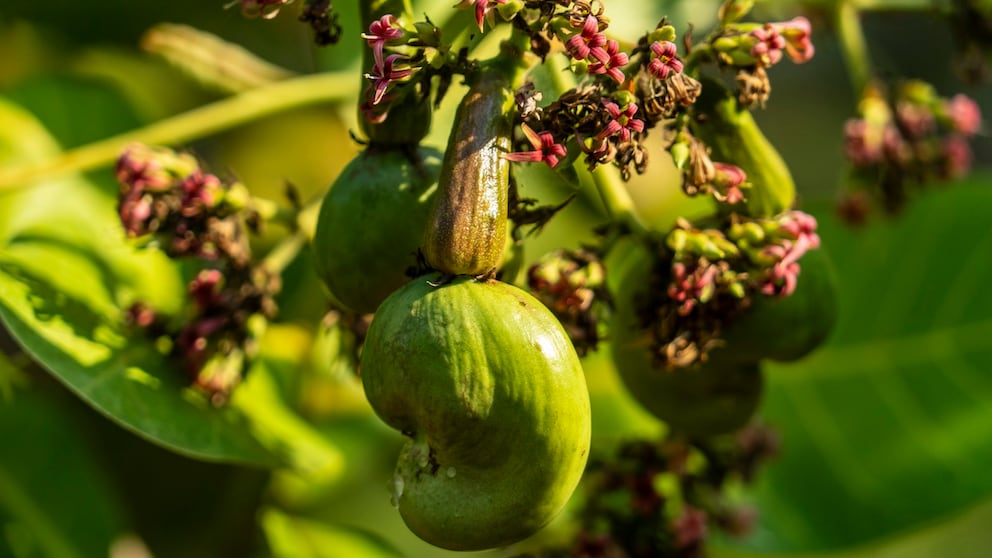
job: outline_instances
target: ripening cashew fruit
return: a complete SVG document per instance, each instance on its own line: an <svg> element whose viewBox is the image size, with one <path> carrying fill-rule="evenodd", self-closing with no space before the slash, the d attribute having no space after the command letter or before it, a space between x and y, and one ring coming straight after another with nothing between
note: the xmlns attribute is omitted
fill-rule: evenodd
<svg viewBox="0 0 992 558"><path fill-rule="evenodd" d="M452 550L477 550L509 545L538 531L560 511L581 479L589 450L591 426L589 398L579 359L558 320L537 300L517 287L493 280L481 282L466 276L456 277L439 287L431 285L442 277L438 273L414 280L388 298L379 308L368 331L361 362L363 384L368 400L380 419L409 437L400 455L394 478L394 501L409 529L429 543Z"/></svg>
<svg viewBox="0 0 992 558"><path fill-rule="evenodd" d="M801 268L795 291L787 297L752 296L752 306L736 318L722 333L728 348L728 357L740 362L753 362L763 358L785 362L797 360L807 355L824 342L829 335L837 319L837 290L835 273L828 257L823 250L817 249L806 253L800 260Z"/></svg>
<svg viewBox="0 0 992 558"><path fill-rule="evenodd" d="M692 108L694 117L690 122L692 132L709 147L712 160L734 164L743 170L752 186L746 193L746 213L753 217L771 217L791 208L795 200L795 183L783 158L762 132L749 110L740 106L734 94L719 83L710 79L704 79L702 92Z"/></svg>
<svg viewBox="0 0 992 558"><path fill-rule="evenodd" d="M433 149L403 150L370 147L349 163L326 194L322 204L312 245L317 271L335 299L355 312L372 313L386 297L409 280L407 271L418 266L417 254L427 221L440 170L440 154Z"/></svg>
<svg viewBox="0 0 992 558"><path fill-rule="evenodd" d="M652 367L648 352L629 338L623 338L613 344L613 358L620 376L629 393L644 408L667 424L673 431L699 436L712 436L734 431L748 423L760 404L763 382L760 366L757 362L745 363L728 361L716 353L706 362L692 367L670 370Z"/></svg>
<svg viewBox="0 0 992 558"><path fill-rule="evenodd" d="M607 261L611 289L615 307L610 323L610 348L615 367L629 394L644 408L676 431L692 435L709 436L733 431L747 423L759 406L762 390L762 376L757 360L745 364L728 357L733 348L713 350L709 362L689 368L669 370L655 365L650 349L652 341L650 332L641 325L637 305L652 268L652 256L645 246L632 240L624 240L615 247Z"/></svg>

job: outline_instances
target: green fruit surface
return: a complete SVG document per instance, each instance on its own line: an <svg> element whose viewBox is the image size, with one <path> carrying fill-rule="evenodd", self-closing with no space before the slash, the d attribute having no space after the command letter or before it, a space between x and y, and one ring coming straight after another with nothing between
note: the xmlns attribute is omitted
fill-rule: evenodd
<svg viewBox="0 0 992 558"><path fill-rule="evenodd" d="M321 207L313 244L316 269L335 299L357 313L372 313L389 294L409 281L406 271L417 264L417 254L425 229L440 170L440 154L435 150L420 148L413 159L401 150L367 149L348 164L326 194Z"/></svg>
<svg viewBox="0 0 992 558"><path fill-rule="evenodd" d="M837 291L835 274L828 256L822 250L817 249L806 253L799 261L802 269L793 295L783 298L753 294L751 307L733 321L724 333L730 357L740 362L755 361L766 358L778 361L793 361L804 357L824 342L829 335L837 319Z"/></svg>
<svg viewBox="0 0 992 558"><path fill-rule="evenodd" d="M747 423L759 406L762 389L762 378L758 362L742 363L728 358L733 348L714 350L709 361L701 365L684 369L671 370L655 367L650 350L652 340L649 332L641 326L636 309L636 300L646 284L651 268L651 255L645 247L632 241L624 241L613 250L607 262L615 310L610 323L610 349L619 376L631 396L643 407L676 431L692 435L709 436L733 431Z"/></svg>
<svg viewBox="0 0 992 558"><path fill-rule="evenodd" d="M413 532L433 545L456 550L478 550L511 544L535 533L559 513L579 482L587 460L591 431L590 403L581 364L569 340L556 318L537 300L520 289L497 281L480 282L470 277L458 277L438 288L427 283L439 274L414 280L383 303L370 326L362 354L362 380L368 400L382 420L410 437L399 458L394 479L394 498L403 519Z"/></svg>
<svg viewBox="0 0 992 558"><path fill-rule="evenodd" d="M702 93L693 108L692 132L710 148L712 160L736 165L743 170L752 186L745 192L746 198L747 214L754 217L772 217L792 207L795 199L795 184L787 165L776 149L764 135L749 110L740 107L735 96L720 84L711 80L704 80Z"/></svg>

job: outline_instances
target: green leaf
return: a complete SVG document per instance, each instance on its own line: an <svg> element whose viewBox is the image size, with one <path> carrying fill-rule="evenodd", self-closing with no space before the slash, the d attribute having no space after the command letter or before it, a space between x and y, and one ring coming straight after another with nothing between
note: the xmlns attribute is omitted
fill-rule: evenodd
<svg viewBox="0 0 992 558"><path fill-rule="evenodd" d="M353 528L338 526L299 517L294 517L273 509L267 509L262 511L261 522L274 558L336 558L340 557L359 558L399 558L403 555L384 541L373 535Z"/></svg>
<svg viewBox="0 0 992 558"><path fill-rule="evenodd" d="M281 459L290 469L281 473L292 476L297 483L305 483L317 487L334 483L340 476L344 468L344 457L335 445L325 438L308 422L287 405L288 396L280 384L289 381L301 365L299 359L306 354L308 347L293 342L292 326L277 326L271 328L264 339L260 357L254 363L245 380L232 395L231 407L238 410L246 419L248 428L256 439ZM299 347L294 357L276 354L279 350L271 348L274 344L287 341L290 346Z"/></svg>
<svg viewBox="0 0 992 558"><path fill-rule="evenodd" d="M795 364L769 366L765 417L783 433L783 456L768 468L756 492L762 514L759 532L749 541L752 548L777 551L822 550L857 544L902 532L962 510L992 495L992 405L992 378L987 367L992 355L992 223L992 194L986 177L923 195L897 220L876 223L864 230L852 230L830 218L821 218L822 244L835 263L839 278L839 320L831 342L808 358Z"/></svg>
<svg viewBox="0 0 992 558"><path fill-rule="evenodd" d="M95 556L107 556L112 542L123 530L121 510L117 506L107 479L101 472L88 447L81 442L80 433L69 416L58 406L32 392L19 393L15 401L0 404L0 540L0 556L56 556L68 558Z"/></svg>
<svg viewBox="0 0 992 558"><path fill-rule="evenodd" d="M20 83L5 92L6 97L32 113L58 141L66 149L114 135L136 128L141 123L124 96L108 87L107 82L84 77L61 74L53 74L34 78Z"/></svg>
<svg viewBox="0 0 992 558"><path fill-rule="evenodd" d="M185 386L185 374L146 338L130 335L124 329L124 310L135 301L144 301L164 315L175 315L182 307L185 289L177 266L156 250L139 250L127 243L114 208L115 201L78 176L44 182L0 195L0 318L13 336L33 358L90 405L125 428L177 452L197 458L271 465L276 461L250 434L236 409L213 409L203 398ZM32 117L12 105L0 102L0 165L44 158L56 150L54 142Z"/></svg>

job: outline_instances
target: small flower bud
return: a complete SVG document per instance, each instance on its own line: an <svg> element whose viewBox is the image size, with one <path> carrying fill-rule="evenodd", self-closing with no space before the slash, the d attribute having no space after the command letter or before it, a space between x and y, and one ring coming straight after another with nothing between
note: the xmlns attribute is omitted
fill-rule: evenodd
<svg viewBox="0 0 992 558"><path fill-rule="evenodd" d="M583 76L588 73L589 63L585 60L575 60L571 60L569 65L572 72L577 76Z"/></svg>
<svg viewBox="0 0 992 558"><path fill-rule="evenodd" d="M686 248L689 239L689 235L687 231L680 228L676 228L669 233L666 239L666 245L677 254L683 252Z"/></svg>
<svg viewBox="0 0 992 558"><path fill-rule="evenodd" d="M689 165L690 159L690 147L688 142L684 141L677 141L671 145L668 149L674 164L677 169L685 171Z"/></svg>
<svg viewBox="0 0 992 558"><path fill-rule="evenodd" d="M673 25L667 24L657 28L648 35L647 40L649 44L656 42L674 42L676 39L676 31Z"/></svg>
<svg viewBox="0 0 992 558"><path fill-rule="evenodd" d="M441 46L440 30L433 24L427 21L421 21L413 23L418 38L425 46L437 48Z"/></svg>
<svg viewBox="0 0 992 558"><path fill-rule="evenodd" d="M739 20L751 10L754 4L754 0L726 0L721 6L718 11L718 19L723 24L727 24L735 22Z"/></svg>

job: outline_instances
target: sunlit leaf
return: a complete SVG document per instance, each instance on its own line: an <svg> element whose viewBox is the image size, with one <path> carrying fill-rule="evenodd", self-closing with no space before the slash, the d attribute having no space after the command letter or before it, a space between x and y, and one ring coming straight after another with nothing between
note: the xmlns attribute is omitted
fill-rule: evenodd
<svg viewBox="0 0 992 558"><path fill-rule="evenodd" d="M0 194L0 319L27 353L94 408L133 432L181 453L205 459L271 464L275 461L253 438L235 409L215 409L185 386L185 378L178 368L149 341L124 329L124 310L135 301L144 301L163 314L176 314L182 306L184 287L177 267L163 255L153 250L139 250L127 244L115 213L113 200L79 177L67 177ZM10 104L0 104L0 163L22 162L47 156L57 148L54 143L31 117Z"/></svg>
<svg viewBox="0 0 992 558"><path fill-rule="evenodd" d="M54 74L38 77L21 83L5 92L6 97L32 113L59 142L62 147L67 149L133 129L139 125L139 119L121 95L96 79Z"/></svg>
<svg viewBox="0 0 992 558"><path fill-rule="evenodd" d="M359 558L398 558L404 555L375 536L355 529L288 515L274 509L267 509L262 512L261 522L274 558L336 558L340 557Z"/></svg>
<svg viewBox="0 0 992 558"><path fill-rule="evenodd" d="M749 541L754 548L773 550L818 550L857 544L917 527L968 507L992 495L992 379L988 364L992 359L992 251L992 190L980 179L918 198L897 220L876 223L864 230L851 230L829 218L821 218L823 244L837 267L840 291L838 328L828 345L805 360L791 365L769 366L765 416L782 431L784 442L782 457L766 471L757 494L763 515L759 532Z"/></svg>

